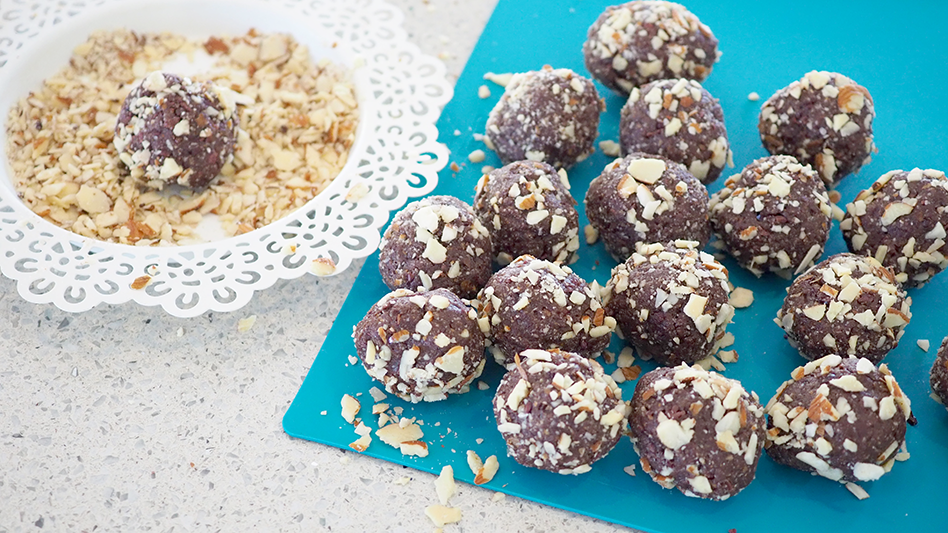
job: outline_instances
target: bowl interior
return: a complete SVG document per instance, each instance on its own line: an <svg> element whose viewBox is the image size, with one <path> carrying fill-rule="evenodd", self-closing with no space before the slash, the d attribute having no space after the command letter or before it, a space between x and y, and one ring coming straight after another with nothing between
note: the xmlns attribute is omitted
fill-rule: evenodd
<svg viewBox="0 0 948 533"><path fill-rule="evenodd" d="M114 2L92 9L45 30L22 47L0 72L0 108L4 125L0 130L0 142L3 164L0 168L0 187L7 198L16 198L6 151L6 123L9 110L18 100L40 86L44 80L67 64L74 48L86 40L93 31L124 28L143 33L169 32L192 38L204 38L214 35L242 35L252 28L262 33L288 33L308 48L313 61L327 59L350 69L362 119L368 115L366 92L360 89L360 72L354 69L357 57L350 50L335 45L335 36L312 23L312 17L302 17L278 5L269 5L243 0L203 0L199 2L183 0L143 0L134 2ZM357 153L365 143L365 121L360 119L350 154ZM45 228L58 228L51 223L33 214L36 223ZM19 202L11 202L18 212L32 213L27 206ZM347 170L355 164L351 157L340 174L347 174ZM334 180L320 195L334 188L340 180ZM215 235L205 235L206 240L217 240ZM179 248L202 245L184 245ZM86 239L75 234L76 239Z"/></svg>

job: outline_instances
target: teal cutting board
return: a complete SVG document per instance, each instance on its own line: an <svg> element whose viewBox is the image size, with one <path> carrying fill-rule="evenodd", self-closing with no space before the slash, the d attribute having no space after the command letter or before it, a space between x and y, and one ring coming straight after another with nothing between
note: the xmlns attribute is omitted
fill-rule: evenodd
<svg viewBox="0 0 948 533"><path fill-rule="evenodd" d="M376 438L365 454L433 473L450 463L459 479L473 482L464 455L471 448L483 458L496 454L501 468L488 488L646 531L672 533L702 531L774 532L816 529L869 532L948 531L943 489L948 478L948 412L929 397L928 374L938 344L948 332L943 313L948 299L948 273L923 288L911 291L914 316L900 345L885 359L911 400L919 425L908 429L907 442L911 456L878 481L864 484L871 498L860 502L840 484L782 467L763 456L754 482L742 493L724 502L701 501L661 488L640 471L632 478L621 469L638 461L627 438L585 475L565 477L520 466L506 456L504 444L493 422L490 400L502 373L491 361L483 377L492 390L477 390L433 404L412 405L390 397L389 403L404 407L406 415L421 418L431 453L427 458L405 457ZM845 203L887 170L914 167L948 169L948 42L945 29L948 2L881 3L812 1L724 3L696 0L687 6L712 28L724 53L705 86L722 104L737 167L765 155L755 128L760 102L748 101L747 94L757 91L763 99L813 68L843 72L868 88L874 97L876 142L880 150L860 174L846 178L838 189ZM439 122L440 140L448 145L460 170L443 169L435 194L452 194L470 203L482 165L500 166L496 157L472 136L483 130L487 115L503 89L481 78L486 71L499 73L538 69L546 64L586 73L580 51L587 29L608 2L592 1L501 0L475 49ZM373 383L360 366L350 365L352 327L386 291L377 270L377 255L369 258L283 422L289 435L344 448L357 437L340 415L340 397L362 392L363 420L375 429L368 392ZM740 380L766 402L794 367L805 362L787 343L773 320L789 282L771 276L759 280L725 259L733 284L752 289L756 303L738 312L729 330L735 334L740 361L727 366L726 375ZM600 244L584 245L574 271L587 280L604 284L614 263ZM569 171L573 194L580 201L581 225L587 224L581 203L588 184L610 160L599 152ZM602 117L599 138L616 140L621 99L598 86L609 107ZM826 255L846 250L836 226ZM478 148L489 152L486 162L470 164L466 155ZM918 339L929 339L933 348L926 353L915 344ZM484 100L478 97L478 86L487 85L493 94ZM630 397L634 383L623 384L624 397Z"/></svg>

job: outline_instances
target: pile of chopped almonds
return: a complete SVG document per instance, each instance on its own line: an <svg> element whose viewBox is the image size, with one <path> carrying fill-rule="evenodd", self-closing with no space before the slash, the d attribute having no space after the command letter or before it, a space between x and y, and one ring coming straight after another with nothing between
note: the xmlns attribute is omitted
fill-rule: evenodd
<svg viewBox="0 0 948 533"><path fill-rule="evenodd" d="M74 50L70 63L10 110L7 123L7 152L13 171L15 188L26 205L52 223L81 235L122 244L149 245L189 244L203 241L194 230L206 214L216 214L225 233L232 236L262 227L301 207L330 183L343 167L354 139L358 118L354 88L345 70L324 60L314 64L306 47L284 34L259 34L252 29L246 35L212 37L203 42L168 33L140 34L125 30L95 32ZM253 102L240 108L238 137L233 161L222 168L222 177L200 194L185 190L152 191L131 180L112 143L116 120L124 99L138 80L180 56L190 59L203 52L214 62L208 71L192 79L213 82L242 94Z"/></svg>

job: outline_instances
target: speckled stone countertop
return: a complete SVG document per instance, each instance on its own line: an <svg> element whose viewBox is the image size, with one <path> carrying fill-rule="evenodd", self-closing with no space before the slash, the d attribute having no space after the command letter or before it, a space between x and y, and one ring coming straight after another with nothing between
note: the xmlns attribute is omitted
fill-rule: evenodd
<svg viewBox="0 0 948 533"><path fill-rule="evenodd" d="M80 315L22 301L10 279L0 281L0 531L368 531L410 532L435 530L423 509L435 501L434 476L287 436L280 423L358 272L361 262L335 278L284 281L255 296L246 307L232 314L208 313L193 319L179 319L139 305L101 306ZM496 3L491 0L390 0L405 12L405 25L411 39L425 52L442 58L455 81ZM463 520L444 531L614 531L614 526L515 498L492 501L493 492L461 483L451 505L462 509ZM238 332L237 321L253 315L257 318L250 331ZM395 482L406 476L412 480L403 486Z"/></svg>

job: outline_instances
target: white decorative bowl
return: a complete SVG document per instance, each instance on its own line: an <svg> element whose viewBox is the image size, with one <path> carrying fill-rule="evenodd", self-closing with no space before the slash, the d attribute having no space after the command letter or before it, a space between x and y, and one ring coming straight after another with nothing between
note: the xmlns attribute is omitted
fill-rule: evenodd
<svg viewBox="0 0 948 533"><path fill-rule="evenodd" d="M255 291L267 288L280 279L297 278L305 274L326 275L343 271L354 260L369 255L378 247L381 227L408 199L430 193L448 157L447 148L438 142L435 121L453 93L440 60L421 54L408 40L401 26L402 14L395 8L379 0L98 0L4 5L0 28L0 108L4 122L11 106L66 64L75 46L86 40L94 30L126 28L143 32L169 31L191 37L206 37L213 34L241 34L249 30L290 33L309 49L314 61L324 57L351 69L358 99L360 122L347 164L331 184L305 206L286 217L252 232L204 244L167 247L140 247L103 242L74 234L40 218L21 202L12 184L6 153L6 127L0 128L3 164L0 168L0 272L17 282L18 293L32 303L51 303L66 311L85 311L100 303L137 302L144 305L159 305L173 316L188 317L211 311L234 311L247 303ZM347 191L362 182L369 192L353 203L345 200ZM133 282L147 275L148 282L143 289L132 289Z"/></svg>

